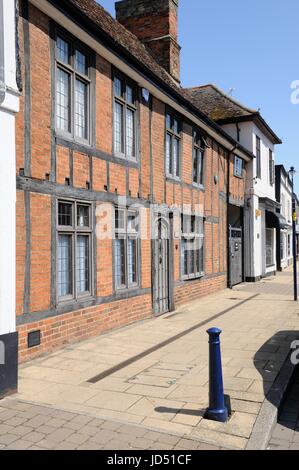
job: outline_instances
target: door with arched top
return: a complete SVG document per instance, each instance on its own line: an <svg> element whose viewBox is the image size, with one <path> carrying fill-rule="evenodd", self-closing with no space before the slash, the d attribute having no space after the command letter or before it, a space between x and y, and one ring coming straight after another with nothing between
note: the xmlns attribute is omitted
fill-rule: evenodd
<svg viewBox="0 0 299 470"><path fill-rule="evenodd" d="M163 218L159 218L155 224L154 250L153 269L153 300L154 314L157 316L168 312L170 308L169 281L169 266L170 244L169 233L170 233L168 221L164 220Z"/></svg>

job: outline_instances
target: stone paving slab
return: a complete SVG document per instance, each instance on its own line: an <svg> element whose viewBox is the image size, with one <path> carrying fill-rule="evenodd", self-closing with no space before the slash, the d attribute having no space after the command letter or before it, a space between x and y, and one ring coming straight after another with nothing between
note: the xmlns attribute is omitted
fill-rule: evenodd
<svg viewBox="0 0 299 470"><path fill-rule="evenodd" d="M67 412L54 407L41 406L16 399L7 398L1 401L0 416L0 450L156 450L221 450L221 448L201 442L197 439L187 439L178 435L154 431L146 428L109 420L98 419L87 415ZM10 418L12 412L15 418Z"/></svg>
<svg viewBox="0 0 299 470"><path fill-rule="evenodd" d="M21 366L18 398L21 402L28 401L85 414L106 420L116 420L139 425L169 434L175 433L185 438L196 439L221 447L244 449L266 396L289 352L291 341L299 336L299 307L291 298L292 272L288 270L259 283L241 285L233 290L227 290L199 299L180 308L173 314L140 322L111 333L76 344L70 345L61 350ZM221 338L225 392L231 396L233 414L230 423L215 426L203 418L203 414L208 405L208 337L205 330L213 326L219 326L223 331ZM153 347L158 347L151 353L95 383L88 381L93 377ZM159 347L160 343L166 341L167 345ZM26 427L26 422L19 425Z"/></svg>

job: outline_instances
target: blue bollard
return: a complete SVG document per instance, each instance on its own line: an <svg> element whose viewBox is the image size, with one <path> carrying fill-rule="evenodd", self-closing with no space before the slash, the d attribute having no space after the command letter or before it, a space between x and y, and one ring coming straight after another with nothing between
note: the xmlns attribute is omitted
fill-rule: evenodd
<svg viewBox="0 0 299 470"><path fill-rule="evenodd" d="M228 419L228 410L225 405L225 401L223 383L222 364L220 346L220 335L222 331L217 328L212 328L207 331L209 335L209 362L210 360L209 369L209 407L205 417L208 419L220 422L226 422Z"/></svg>

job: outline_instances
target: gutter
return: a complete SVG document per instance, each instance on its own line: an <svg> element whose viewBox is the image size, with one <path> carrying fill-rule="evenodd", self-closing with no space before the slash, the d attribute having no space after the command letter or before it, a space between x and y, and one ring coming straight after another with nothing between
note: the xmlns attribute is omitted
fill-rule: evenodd
<svg viewBox="0 0 299 470"><path fill-rule="evenodd" d="M0 105L2 104L5 98L6 91L5 80L5 71L4 50L4 23L3 4L3 0L0 0Z"/></svg>
<svg viewBox="0 0 299 470"><path fill-rule="evenodd" d="M30 0L30 2L63 27L67 29L79 39L84 42L96 52L124 73L133 80L140 86L148 89L152 95L184 116L191 122L207 132L207 134L221 145L228 150L237 142L230 136L216 123L210 119L185 98L152 72L121 45L116 43L112 38L89 18L79 9L71 3L64 0ZM253 159L255 155L240 145L239 146L236 154L248 162Z"/></svg>

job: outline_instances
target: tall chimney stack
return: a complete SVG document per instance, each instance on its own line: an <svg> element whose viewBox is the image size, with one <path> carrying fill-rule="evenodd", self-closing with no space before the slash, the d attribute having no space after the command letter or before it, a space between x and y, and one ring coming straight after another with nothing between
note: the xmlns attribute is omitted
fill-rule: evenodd
<svg viewBox="0 0 299 470"><path fill-rule="evenodd" d="M159 64L168 71L175 80L180 84L180 47L178 43L178 4L179 0L122 0L115 3L116 13L116 18L123 26L134 34L151 50L153 55Z"/></svg>

